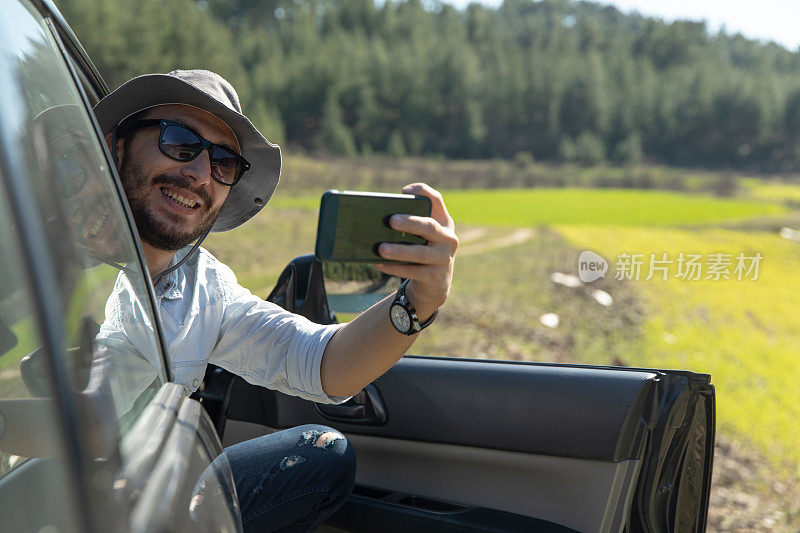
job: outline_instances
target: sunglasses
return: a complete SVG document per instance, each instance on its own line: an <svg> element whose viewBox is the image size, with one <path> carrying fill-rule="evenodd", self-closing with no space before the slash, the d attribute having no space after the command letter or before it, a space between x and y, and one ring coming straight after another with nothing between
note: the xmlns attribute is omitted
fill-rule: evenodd
<svg viewBox="0 0 800 533"><path fill-rule="evenodd" d="M137 129L160 126L160 134L158 144L160 151L166 156L176 161L187 162L197 158L205 149L209 151L212 177L221 184L231 187L236 184L251 166L242 156L227 148L213 143L205 139L192 129L182 124L164 119L143 119L120 127L118 136L123 136Z"/></svg>

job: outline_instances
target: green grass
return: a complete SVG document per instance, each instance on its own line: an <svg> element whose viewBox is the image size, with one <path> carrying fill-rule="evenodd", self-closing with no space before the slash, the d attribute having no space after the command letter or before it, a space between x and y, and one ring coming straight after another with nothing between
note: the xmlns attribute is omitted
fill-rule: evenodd
<svg viewBox="0 0 800 533"><path fill-rule="evenodd" d="M800 184L794 183L790 183L774 180L767 181L753 178L745 178L740 181L740 196L760 201L800 203Z"/></svg>
<svg viewBox="0 0 800 533"><path fill-rule="evenodd" d="M299 209L283 207L277 201L274 206L271 201L267 208L247 224L225 234L211 233L202 246L232 267L240 283L261 297L266 297L273 287L284 267L295 257L314 252L317 223L317 212L312 209Z"/></svg>
<svg viewBox="0 0 800 533"><path fill-rule="evenodd" d="M463 224L505 226L533 226L553 224L607 224L664 226L704 224L729 220L739 220L759 216L782 214L789 210L773 202L744 199L727 199L664 191L622 189L538 188L533 189L471 190L452 190L443 192L449 210L454 219ZM309 210L318 209L320 197L312 196L278 197L274 200L277 207Z"/></svg>
<svg viewBox="0 0 800 533"><path fill-rule="evenodd" d="M38 329L35 326L33 320L29 317L25 317L14 324L10 325L10 329L15 335L17 339L16 345L0 356L0 371L19 363L20 360L40 345Z"/></svg>
<svg viewBox="0 0 800 533"><path fill-rule="evenodd" d="M725 220L742 219L762 215L782 213L785 209L770 203L745 200L733 200L661 191L626 190L558 189L532 189L528 190L450 191L445 195L448 208L455 219L469 224L528 226L556 224L590 224L611 225L615 224L656 226L701 224Z"/></svg>

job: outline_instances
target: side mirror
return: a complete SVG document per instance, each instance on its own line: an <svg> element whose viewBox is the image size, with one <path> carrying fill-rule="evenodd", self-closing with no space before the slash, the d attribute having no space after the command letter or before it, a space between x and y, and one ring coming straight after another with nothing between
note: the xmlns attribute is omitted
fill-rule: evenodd
<svg viewBox="0 0 800 533"><path fill-rule="evenodd" d="M294 258L280 275L275 287L266 299L292 312L302 315L316 323L329 324L338 322L335 313L361 313L399 288L400 282L399 278L383 274L370 264L360 263L321 263L314 255L310 254Z"/></svg>
<svg viewBox="0 0 800 533"><path fill-rule="evenodd" d="M282 272L275 286L266 300L274 303L289 311L299 314L314 322L321 324L331 324L337 322L336 317L331 311L328 305L322 268L322 264L311 254L298 257L292 260Z"/></svg>
<svg viewBox="0 0 800 533"><path fill-rule="evenodd" d="M399 288L401 279L380 272L372 264L364 263L324 263L323 271L327 292L327 299L329 307L336 313L361 313Z"/></svg>

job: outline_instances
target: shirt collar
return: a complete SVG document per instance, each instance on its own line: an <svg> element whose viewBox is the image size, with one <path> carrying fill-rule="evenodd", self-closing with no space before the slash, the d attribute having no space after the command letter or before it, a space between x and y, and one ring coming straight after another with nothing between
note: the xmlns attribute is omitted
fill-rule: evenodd
<svg viewBox="0 0 800 533"><path fill-rule="evenodd" d="M170 300L183 298L182 282L185 278L183 271L183 264L181 266L168 274L162 278L154 289L157 298L164 298ZM177 252L170 263L167 268L174 266L188 251L184 248Z"/></svg>

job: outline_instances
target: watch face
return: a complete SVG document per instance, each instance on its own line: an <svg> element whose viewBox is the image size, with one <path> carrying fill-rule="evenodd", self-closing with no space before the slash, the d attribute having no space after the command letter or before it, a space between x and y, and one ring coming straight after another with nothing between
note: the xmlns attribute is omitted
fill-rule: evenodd
<svg viewBox="0 0 800 533"><path fill-rule="evenodd" d="M411 328L411 321L408 312L401 305L395 304L391 306L390 313L391 320L396 329L403 333L408 332Z"/></svg>

